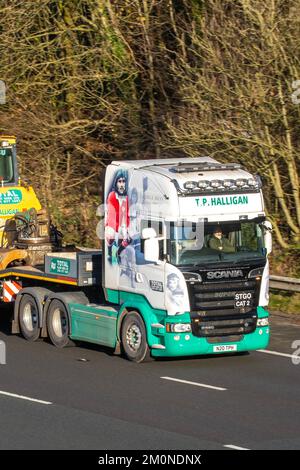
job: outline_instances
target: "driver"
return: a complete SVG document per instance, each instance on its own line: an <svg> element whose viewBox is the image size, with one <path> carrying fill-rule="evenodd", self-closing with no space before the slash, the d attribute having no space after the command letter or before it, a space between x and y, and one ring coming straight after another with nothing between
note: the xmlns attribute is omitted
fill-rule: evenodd
<svg viewBox="0 0 300 470"><path fill-rule="evenodd" d="M231 252L235 252L234 248L229 241L223 234L222 228L220 226L216 226L213 232L213 236L210 238L209 243L209 247L212 249L220 251L229 253Z"/></svg>

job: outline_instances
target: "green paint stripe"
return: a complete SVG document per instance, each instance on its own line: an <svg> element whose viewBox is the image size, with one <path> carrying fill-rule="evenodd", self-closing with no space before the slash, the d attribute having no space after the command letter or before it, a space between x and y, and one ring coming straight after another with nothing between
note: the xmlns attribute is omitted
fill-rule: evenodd
<svg viewBox="0 0 300 470"><path fill-rule="evenodd" d="M81 313L92 315L104 318L110 319L116 321L118 317L105 315L98 313L97 313L87 310L79 310L75 308L73 309L72 310L72 314Z"/></svg>

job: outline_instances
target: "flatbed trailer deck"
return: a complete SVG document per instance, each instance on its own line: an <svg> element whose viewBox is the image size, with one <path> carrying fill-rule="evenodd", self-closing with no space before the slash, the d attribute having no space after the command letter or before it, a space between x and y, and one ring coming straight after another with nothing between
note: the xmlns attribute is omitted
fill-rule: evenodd
<svg viewBox="0 0 300 470"><path fill-rule="evenodd" d="M43 269L39 269L31 266L23 266L21 267L8 268L0 271L0 278L2 281L9 278L10 279L14 278L18 281L20 281L28 279L52 283L56 283L75 286L79 285L78 279L70 277L65 277L58 275L46 273Z"/></svg>

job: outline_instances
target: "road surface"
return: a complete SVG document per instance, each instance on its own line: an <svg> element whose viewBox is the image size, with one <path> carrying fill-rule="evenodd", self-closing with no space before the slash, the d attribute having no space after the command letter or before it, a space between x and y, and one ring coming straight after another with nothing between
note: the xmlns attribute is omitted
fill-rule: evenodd
<svg viewBox="0 0 300 470"><path fill-rule="evenodd" d="M161 360L143 364L134 364L118 356L111 355L111 350L92 345L84 344L59 350L43 339L31 344L19 336L9 334L9 311L2 311L0 321L0 340L5 341L7 353L7 364L0 366L0 449L135 449L139 450L180 449L300 449L300 366L292 363L292 343L298 339L300 349L300 323L284 317L272 317L272 340L268 349L281 355L264 352L254 352L241 356L222 356Z"/></svg>

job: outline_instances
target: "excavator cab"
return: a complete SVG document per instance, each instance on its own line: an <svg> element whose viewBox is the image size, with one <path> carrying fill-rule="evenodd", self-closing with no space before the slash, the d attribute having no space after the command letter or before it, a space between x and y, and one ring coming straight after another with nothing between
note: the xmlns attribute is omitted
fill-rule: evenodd
<svg viewBox="0 0 300 470"><path fill-rule="evenodd" d="M0 186L14 186L18 185L18 172L16 150L16 138L12 136L0 136Z"/></svg>
<svg viewBox="0 0 300 470"><path fill-rule="evenodd" d="M59 250L61 246L62 235L51 222L45 210L41 210L41 205L32 187L21 183L18 172L16 145L16 138L13 136L0 136L0 269L5 269L9 266L13 266L22 264L33 266L42 263L44 259L44 255L54 249Z"/></svg>
<svg viewBox="0 0 300 470"><path fill-rule="evenodd" d="M34 207L38 212L41 208L40 203L32 187L21 183L18 172L16 144L16 139L14 136L0 135L0 226L2 226L5 221L13 216L17 213L26 211Z"/></svg>

